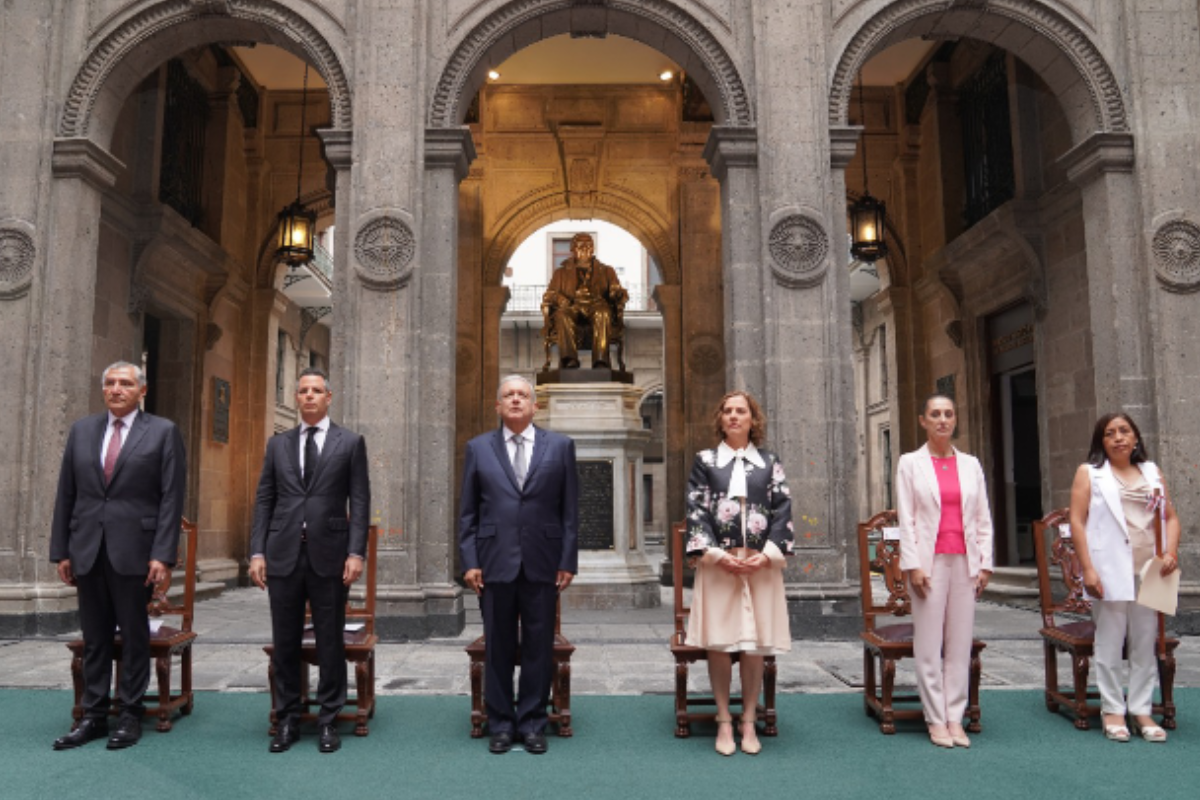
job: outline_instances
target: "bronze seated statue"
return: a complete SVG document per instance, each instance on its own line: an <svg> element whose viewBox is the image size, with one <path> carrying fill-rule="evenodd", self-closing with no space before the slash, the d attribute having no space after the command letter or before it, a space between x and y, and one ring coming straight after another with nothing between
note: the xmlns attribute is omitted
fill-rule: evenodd
<svg viewBox="0 0 1200 800"><path fill-rule="evenodd" d="M542 299L543 328L542 333L546 356L543 370L551 369L551 347L558 345L560 369L580 369L579 350L590 350L592 369L611 368L610 347L616 344L619 369L624 372L624 309L629 295L621 285L615 270L594 257L594 243L590 235L581 233L573 237L571 244L572 257L565 260L555 271L550 284Z"/></svg>

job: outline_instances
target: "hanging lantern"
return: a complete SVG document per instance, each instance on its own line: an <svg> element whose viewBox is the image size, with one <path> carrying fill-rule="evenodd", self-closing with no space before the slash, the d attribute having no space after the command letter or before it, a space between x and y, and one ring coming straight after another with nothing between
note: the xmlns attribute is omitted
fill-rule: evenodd
<svg viewBox="0 0 1200 800"><path fill-rule="evenodd" d="M872 263L887 256L888 250L885 238L885 224L886 214L885 203L867 193L855 202L850 208L852 236L851 253L857 260Z"/></svg>
<svg viewBox="0 0 1200 800"><path fill-rule="evenodd" d="M306 210L299 201L295 201L280 212L279 217L276 257L280 261L292 266L300 266L308 263L313 259L316 218L315 212Z"/></svg>

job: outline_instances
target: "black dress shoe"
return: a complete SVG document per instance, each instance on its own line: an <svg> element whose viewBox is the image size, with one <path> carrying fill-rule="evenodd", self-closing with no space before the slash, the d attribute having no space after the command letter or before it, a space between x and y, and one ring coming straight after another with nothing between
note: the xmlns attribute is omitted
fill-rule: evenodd
<svg viewBox="0 0 1200 800"><path fill-rule="evenodd" d="M113 750L123 749L137 744L141 736L141 720L131 716L122 716L115 731L110 735L106 749Z"/></svg>
<svg viewBox="0 0 1200 800"><path fill-rule="evenodd" d="M491 734L489 745L489 752L496 754L502 754L506 753L511 749L513 742L513 738L511 733L507 731Z"/></svg>
<svg viewBox="0 0 1200 800"><path fill-rule="evenodd" d="M527 753L534 754L543 754L547 752L547 741L544 733L526 733L524 736L524 748Z"/></svg>
<svg viewBox="0 0 1200 800"><path fill-rule="evenodd" d="M53 750L64 750L76 748L96 739L107 737L109 732L107 720L89 717L81 720L73 731L55 740L53 744Z"/></svg>
<svg viewBox="0 0 1200 800"><path fill-rule="evenodd" d="M319 749L321 753L331 753L335 752L339 749L341 744L340 737L334 725L320 725L319 740Z"/></svg>
<svg viewBox="0 0 1200 800"><path fill-rule="evenodd" d="M277 727L276 733L270 744L269 749L270 753L280 753L285 752L300 738L299 729L297 725L293 723L279 723Z"/></svg>

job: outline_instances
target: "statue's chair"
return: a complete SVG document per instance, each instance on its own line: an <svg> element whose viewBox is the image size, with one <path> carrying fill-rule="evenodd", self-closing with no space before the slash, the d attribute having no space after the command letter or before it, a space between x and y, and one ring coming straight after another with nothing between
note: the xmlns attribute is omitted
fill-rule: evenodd
<svg viewBox="0 0 1200 800"><path fill-rule="evenodd" d="M897 720L924 720L919 695L895 693L896 664L900 659L913 657L913 626L911 622L892 622L880 625L878 619L902 618L911 614L911 601L900 565L900 544L897 531L898 519L894 509L878 513L858 525L858 546L863 627L860 637L863 643L864 672L863 677L864 705L867 715L878 718L881 733L895 734ZM971 651L967 714L969 732L981 732L979 694L982 671L980 655L986 644L974 638ZM879 574L887 593L880 603L876 601L871 573ZM895 708L899 703L918 704L916 708Z"/></svg>
<svg viewBox="0 0 1200 800"><path fill-rule="evenodd" d="M690 607L684 604L684 587L685 583L683 541L687 524L680 522L672 525L671 537L674 604L674 629L670 641L670 650L675 661L675 737L685 738L690 736L692 722L712 722L716 719L715 700L711 695L691 696L688 690L689 665L701 661L707 661L707 649L686 644L686 630ZM756 718L764 723L762 734L766 736L776 736L778 732L777 723L776 698L777 665L775 655L763 656L762 704L755 698L730 696L730 706L744 707L746 702L755 702ZM734 651L730 656L733 663L738 663L740 654ZM688 710L703 707L713 709L704 711Z"/></svg>
<svg viewBox="0 0 1200 800"><path fill-rule="evenodd" d="M361 598L348 597L346 608L346 629L344 633L345 659L353 668L354 695L347 698L345 710L337 716L337 721L355 722L354 734L361 737L369 735L368 719L373 718L375 710L375 651L378 638L375 632L375 610L376 606L378 527L373 525L368 530L367 553L364 565L365 590ZM319 664L314 631L307 623L311 621L311 611L306 616L306 627L301 646L301 723L317 721L320 702L310 695L310 668ZM278 719L272 702L269 733L273 736L277 731ZM273 665L268 666L268 678L272 700L275 696L275 677ZM273 656L274 645L267 645L263 649L269 658Z"/></svg>
<svg viewBox="0 0 1200 800"><path fill-rule="evenodd" d="M192 686L192 645L198 636L192 629L196 586L197 526L183 518L179 555L174 570L156 587L147 609L151 620L150 657L155 669L158 691L157 696L148 691L144 697L144 716L158 716L156 728L160 733L172 730L172 716L176 710L185 716L190 714L194 706L194 694ZM81 637L66 644L72 655L71 670L74 693L73 718L75 727L82 720L83 670L84 641ZM114 639L113 658L115 663L114 682L119 685L121 673L122 639L119 633ZM180 690L178 694L172 694L172 665L177 657L179 662ZM183 574L183 593L169 594L176 573ZM119 714L120 706L115 694L109 714ZM165 618L178 618L177 624L168 625Z"/></svg>
<svg viewBox="0 0 1200 800"><path fill-rule="evenodd" d="M1063 508L1054 511L1034 523L1033 530L1038 572L1039 597L1043 626L1039 631L1043 644L1045 667L1045 701L1047 709L1053 713L1065 710L1080 730L1090 729L1089 717L1100 716L1101 710L1099 703L1088 703L1099 699L1099 693L1088 689L1089 664L1093 657L1095 626L1090 616L1091 604L1084 591L1081 563L1070 535L1069 509ZM1153 704L1152 713L1161 716L1163 729L1176 728L1176 708L1172 698L1176 665L1174 653L1179 644L1178 638L1168 637L1157 659L1161 699ZM1072 689L1068 692L1059 688L1057 655L1061 652L1068 655L1072 673Z"/></svg>
<svg viewBox="0 0 1200 800"><path fill-rule="evenodd" d="M625 307L628 297L623 287L617 303L611 303L612 311L610 330L610 349L615 346L617 357L616 363L618 370L624 372L626 368L624 359L625 341ZM545 361L542 367L543 371L551 369L553 348L558 344L558 329L555 312L556 308L551 292L546 292L542 299L541 309L543 316L542 337L545 355ZM593 350L593 332L591 322L584 318L576 323L577 351ZM612 363L605 353L605 361Z"/></svg>

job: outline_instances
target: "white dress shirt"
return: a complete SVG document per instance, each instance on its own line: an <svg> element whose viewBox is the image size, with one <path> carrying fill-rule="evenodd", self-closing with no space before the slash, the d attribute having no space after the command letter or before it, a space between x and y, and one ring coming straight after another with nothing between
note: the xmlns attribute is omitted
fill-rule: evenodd
<svg viewBox="0 0 1200 800"><path fill-rule="evenodd" d="M523 445L526 447L525 452L527 470L530 463L533 450L533 444L535 436L535 427L530 423L520 435L523 437ZM516 444L512 440L515 433L505 426L503 426L504 438L506 443L507 453L511 464L515 465Z"/></svg>

